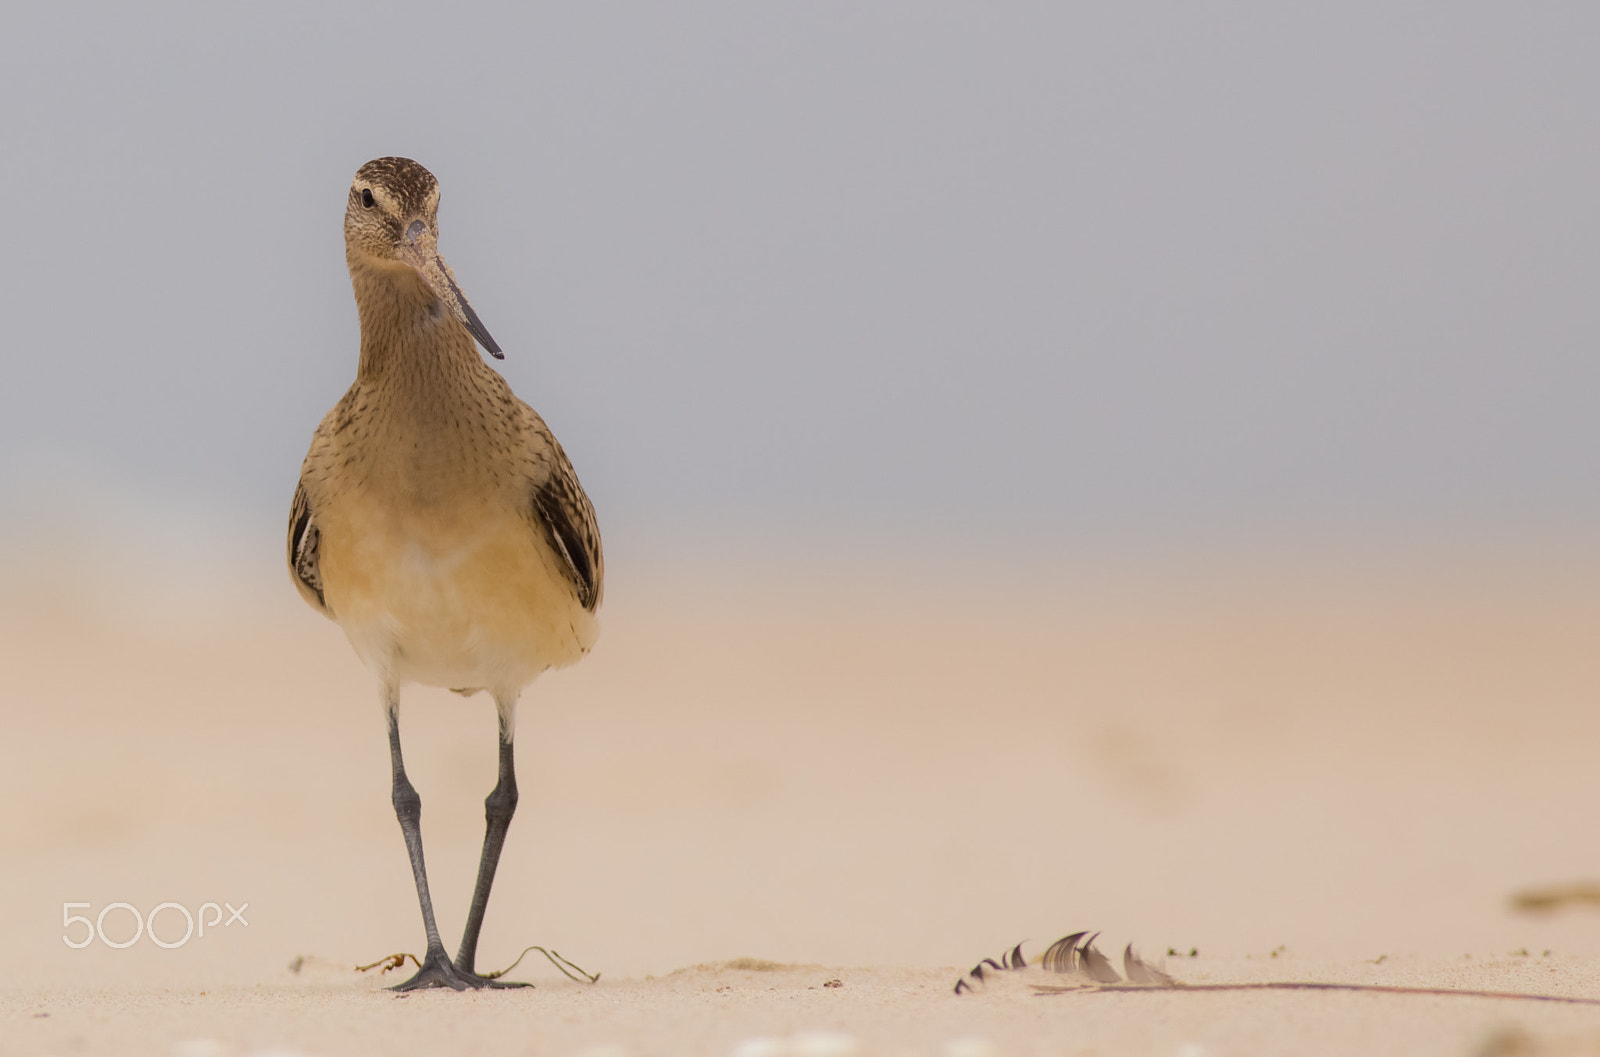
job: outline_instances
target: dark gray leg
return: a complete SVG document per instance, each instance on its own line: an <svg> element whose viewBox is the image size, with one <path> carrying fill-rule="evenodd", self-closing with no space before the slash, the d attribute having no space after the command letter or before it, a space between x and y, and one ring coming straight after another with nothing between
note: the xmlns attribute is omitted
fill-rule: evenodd
<svg viewBox="0 0 1600 1057"><path fill-rule="evenodd" d="M398 688L386 688L386 709L392 773L392 801L405 841L426 931L427 949L421 969L414 977L395 989L402 990L433 986L451 986L446 982L451 966L438 931L427 880L420 828L420 797L405 774L398 725Z"/></svg>
<svg viewBox="0 0 1600 1057"><path fill-rule="evenodd" d="M508 828L518 802L518 795L514 770L514 735L513 702L510 708L500 706L499 745L499 765L497 785L485 800L486 832L475 889L460 948L455 963L459 971L474 973L476 951L487 903Z"/></svg>
<svg viewBox="0 0 1600 1057"><path fill-rule="evenodd" d="M398 728L398 687L385 687L385 697L393 779L392 800L405 840L427 936L427 950L419 970L412 978L394 987L397 992L425 988L448 988L459 990L497 985L475 975L458 971L445 950L437 928L426 875L420 828L420 798L405 773Z"/></svg>

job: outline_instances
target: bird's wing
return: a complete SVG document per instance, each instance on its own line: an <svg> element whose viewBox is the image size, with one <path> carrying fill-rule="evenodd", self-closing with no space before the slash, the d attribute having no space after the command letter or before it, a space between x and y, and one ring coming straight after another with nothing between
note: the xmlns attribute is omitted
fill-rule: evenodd
<svg viewBox="0 0 1600 1057"><path fill-rule="evenodd" d="M564 452L556 441L546 433L554 456L544 464L549 470L534 480L532 488L531 511L548 544L561 560L581 604L589 613L598 610L603 594L603 555L598 525L593 508Z"/></svg>
<svg viewBox="0 0 1600 1057"><path fill-rule="evenodd" d="M329 617L333 615L325 600L319 564L320 532L313 518L305 488L301 483L296 489L291 506L288 528L288 564L296 585L307 602Z"/></svg>

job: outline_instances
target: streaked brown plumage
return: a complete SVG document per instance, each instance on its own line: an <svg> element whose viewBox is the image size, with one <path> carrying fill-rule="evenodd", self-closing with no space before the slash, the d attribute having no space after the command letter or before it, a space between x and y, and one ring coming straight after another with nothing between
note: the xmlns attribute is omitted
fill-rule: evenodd
<svg viewBox="0 0 1600 1057"><path fill-rule="evenodd" d="M510 759L516 700L522 688L546 668L570 664L589 652L597 636L605 566L594 512L564 451L541 419L479 355L473 339L501 355L437 252L438 184L426 169L407 158L381 158L361 167L352 186L345 221L346 255L362 327L357 380L316 428L289 514L288 562L295 584L309 604L339 624L360 657L378 675L390 721L396 804L410 849L413 843L402 801L415 800L399 759L398 688L407 683L492 692L501 716L502 782L490 799L490 833L463 952L452 966L436 936L417 836L412 856L431 952L413 986L483 986L472 971L477 929L498 854L494 799L516 803Z"/></svg>

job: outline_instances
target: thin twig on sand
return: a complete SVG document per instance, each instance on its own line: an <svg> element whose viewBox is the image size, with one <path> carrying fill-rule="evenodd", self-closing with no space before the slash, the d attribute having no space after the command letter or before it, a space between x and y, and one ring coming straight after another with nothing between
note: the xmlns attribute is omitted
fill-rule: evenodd
<svg viewBox="0 0 1600 1057"><path fill-rule="evenodd" d="M421 963L414 954L402 952L390 955L370 964L356 966L354 972L366 972L381 966L381 974L385 974L392 970L401 968L408 959L420 969Z"/></svg>
<svg viewBox="0 0 1600 1057"><path fill-rule="evenodd" d="M544 955L556 969L575 982L596 983L601 975L597 973L591 974L555 951L534 945L525 948L509 966L497 971L481 974L486 979L498 979L513 970L530 951L537 951ZM393 954L372 963L355 967L355 972L365 972L381 967L381 974L400 968L409 960L420 969L421 963L416 955L406 952Z"/></svg>
<svg viewBox="0 0 1600 1057"><path fill-rule="evenodd" d="M600 974L591 974L552 950L547 950L539 945L526 947L511 964L504 969L495 972L483 974L487 979L496 979L511 971L529 951L539 951L563 974L576 982L584 982L592 984L598 981Z"/></svg>
<svg viewBox="0 0 1600 1057"><path fill-rule="evenodd" d="M1184 991L1196 992L1280 990L1332 990L1407 995L1431 995L1520 1000L1587 1005L1600 1005L1600 999L1546 994L1462 989L1308 981L1274 981L1270 982L1203 984L1194 985L1178 983L1160 986L1125 984L1095 985L1060 985L1034 984L1033 989L1040 995L1086 992Z"/></svg>
<svg viewBox="0 0 1600 1057"><path fill-rule="evenodd" d="M1569 907L1580 906L1600 907L1600 883L1575 883L1522 890L1512 897L1513 908L1520 911L1541 913L1555 911Z"/></svg>

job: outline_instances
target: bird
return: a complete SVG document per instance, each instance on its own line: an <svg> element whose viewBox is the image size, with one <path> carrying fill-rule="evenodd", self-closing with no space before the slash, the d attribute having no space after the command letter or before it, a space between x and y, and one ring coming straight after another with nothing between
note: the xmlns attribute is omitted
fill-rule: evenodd
<svg viewBox="0 0 1600 1057"><path fill-rule="evenodd" d="M394 989L519 987L475 972L477 945L500 854L518 800L514 762L515 709L523 689L545 670L573 664L588 654L596 642L605 571L595 511L562 447L543 420L476 351L505 358L438 252L439 181L424 166L406 157L382 157L360 166L351 185L344 217L345 254L361 327L356 380L315 430L291 503L286 554L293 583L310 606L339 625L358 657L376 677L387 728L392 776L391 801L404 838L428 943L417 972ZM412 683L492 696L498 715L498 781L485 801L486 833L464 935L453 960L441 942L428 886L420 829L421 798L405 773L399 727L400 690Z"/></svg>

